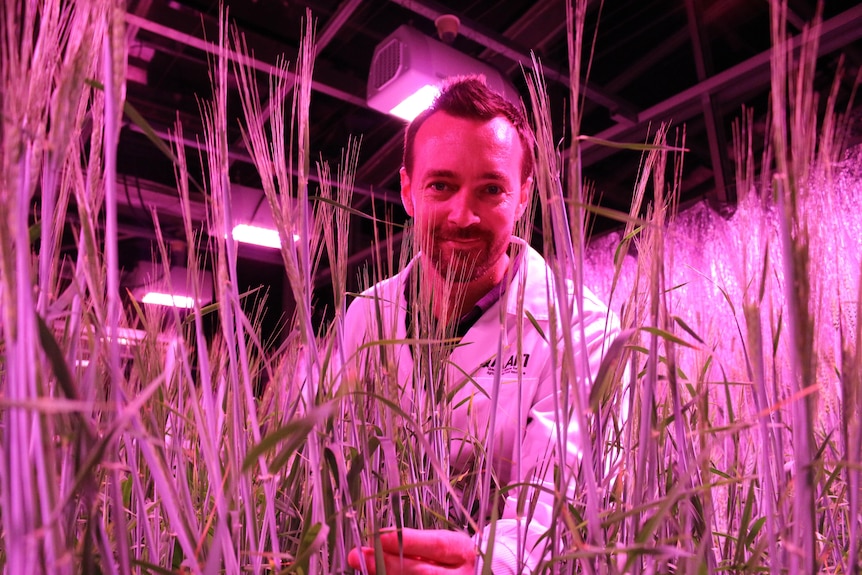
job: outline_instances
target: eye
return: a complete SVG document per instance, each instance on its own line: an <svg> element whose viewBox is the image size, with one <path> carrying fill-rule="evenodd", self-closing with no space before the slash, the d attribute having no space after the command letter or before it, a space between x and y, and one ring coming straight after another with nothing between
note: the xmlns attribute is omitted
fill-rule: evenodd
<svg viewBox="0 0 862 575"><path fill-rule="evenodd" d="M502 186L494 184L488 185L485 189L487 194L495 196L503 194L504 190Z"/></svg>
<svg viewBox="0 0 862 575"><path fill-rule="evenodd" d="M433 191L438 192L446 192L452 188L445 182L439 181L435 181L437 182L432 182L428 184L428 188Z"/></svg>

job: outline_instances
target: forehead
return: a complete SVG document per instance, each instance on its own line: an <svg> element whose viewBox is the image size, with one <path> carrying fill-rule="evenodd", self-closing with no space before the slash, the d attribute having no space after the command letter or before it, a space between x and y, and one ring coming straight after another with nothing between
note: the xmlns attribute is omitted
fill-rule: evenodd
<svg viewBox="0 0 862 575"><path fill-rule="evenodd" d="M496 158L501 161L512 162L519 169L521 157L521 144L516 128L505 118L500 116L487 120L481 120L457 117L443 112L435 112L421 125L416 134L414 144L414 164L417 166L430 160L439 160L443 156L454 157L465 161L482 157Z"/></svg>

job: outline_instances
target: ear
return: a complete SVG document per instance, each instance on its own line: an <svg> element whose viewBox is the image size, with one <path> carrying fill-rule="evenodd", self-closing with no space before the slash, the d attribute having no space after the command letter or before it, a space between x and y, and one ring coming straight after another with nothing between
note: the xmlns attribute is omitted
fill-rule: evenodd
<svg viewBox="0 0 862 575"><path fill-rule="evenodd" d="M529 203L532 196L533 178L529 176L526 181L521 185L520 192L519 203L517 209L517 219L520 219L523 215Z"/></svg>
<svg viewBox="0 0 862 575"><path fill-rule="evenodd" d="M413 198L410 180L405 168L401 167L399 171L401 188L401 199L405 210L410 217L414 217L414 209Z"/></svg>

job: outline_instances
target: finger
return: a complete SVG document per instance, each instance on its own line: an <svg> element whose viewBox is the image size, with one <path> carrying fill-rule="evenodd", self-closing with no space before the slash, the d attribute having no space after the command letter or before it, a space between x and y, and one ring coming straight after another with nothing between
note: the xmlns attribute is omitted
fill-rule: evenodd
<svg viewBox="0 0 862 575"><path fill-rule="evenodd" d="M444 568L433 562L429 562L424 560L395 554L383 553L382 557L386 575L431 575L440 573L439 569ZM364 548L351 550L348 555L348 563L351 568L361 570L361 559L363 556L368 575L377 575L377 565L373 548L363 547Z"/></svg>
<svg viewBox="0 0 862 575"><path fill-rule="evenodd" d="M386 575L438 575L448 572L448 567L439 564L435 562L426 560L422 558L396 554L384 553L383 557L386 570Z"/></svg>
<svg viewBox="0 0 862 575"><path fill-rule="evenodd" d="M382 549L387 553L394 555L402 554L408 557L415 557L431 561L443 565L461 565L475 561L476 551L475 544L467 535L457 532L441 530L428 530L402 529L400 541L398 532L390 532L381 534L380 539Z"/></svg>
<svg viewBox="0 0 862 575"><path fill-rule="evenodd" d="M350 550L347 560L350 567L357 570L362 570L362 559L364 555L364 564L369 575L376 575L374 552L373 548L365 547Z"/></svg>

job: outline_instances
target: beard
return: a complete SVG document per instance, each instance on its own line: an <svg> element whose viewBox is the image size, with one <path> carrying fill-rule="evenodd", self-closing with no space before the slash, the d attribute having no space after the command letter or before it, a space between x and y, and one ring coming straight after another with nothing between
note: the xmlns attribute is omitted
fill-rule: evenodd
<svg viewBox="0 0 862 575"><path fill-rule="evenodd" d="M480 228L452 228L438 227L430 231L425 238L425 252L431 264L440 276L454 283L469 283L483 277L495 266L507 251L510 240L509 235L498 235Z"/></svg>

